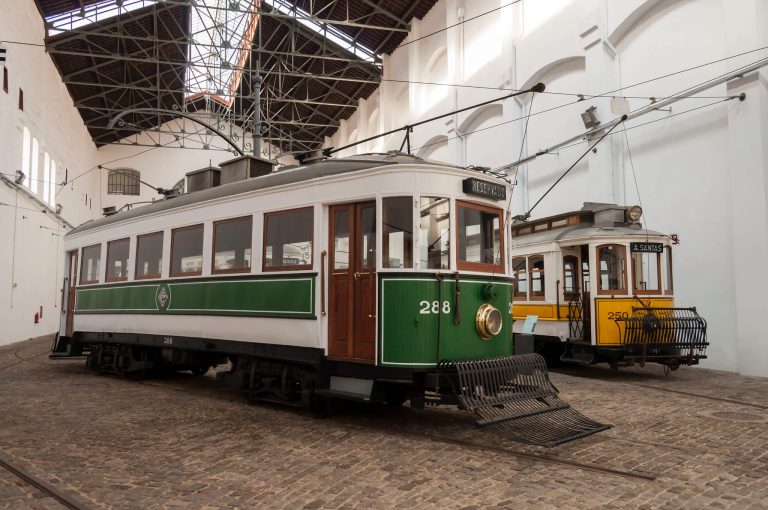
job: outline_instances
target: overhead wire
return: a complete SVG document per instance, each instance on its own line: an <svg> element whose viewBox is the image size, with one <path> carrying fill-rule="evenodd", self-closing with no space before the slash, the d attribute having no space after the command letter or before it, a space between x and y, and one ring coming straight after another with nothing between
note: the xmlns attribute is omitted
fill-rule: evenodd
<svg viewBox="0 0 768 510"><path fill-rule="evenodd" d="M514 0L508 4L500 6L477 15L463 20L430 33L400 44L397 48L401 48L430 37L469 22L498 11L502 9L522 2L522 0Z"/></svg>
<svg viewBox="0 0 768 510"><path fill-rule="evenodd" d="M531 213L543 200L562 180L581 160L605 138L621 123L618 123L613 126L605 133L566 170L544 193L524 215L520 219L524 220L530 217ZM627 120L627 116L623 115L621 122L623 123Z"/></svg>
<svg viewBox="0 0 768 510"><path fill-rule="evenodd" d="M655 98L653 99L662 99L673 98L694 88L738 71L766 59L763 58L704 81L682 90L671 96ZM695 99L706 99L711 98L722 99L719 101L691 109L686 111L694 111L701 108L724 101L735 99L740 96L733 95L729 96L686 96L686 98ZM504 125L519 121L528 117L525 116L505 121L464 133L462 136L495 128ZM709 64L703 64L683 70L633 84L618 90L622 90L627 88L661 79L687 71L699 68ZM529 115L533 116L545 113L576 104L583 101L579 100L566 103L552 107ZM454 136L442 140L422 145L413 149L415 151L427 147L441 144L448 140L456 139L459 136ZM711 62L714 63L768 48L768 46ZM617 90L590 97L604 97ZM645 125L644 123L624 129L631 129ZM631 113L633 113L645 107L635 108ZM674 117L676 115L670 115L664 118ZM570 147L577 144L573 144L562 148Z"/></svg>
<svg viewBox="0 0 768 510"><path fill-rule="evenodd" d="M586 99L591 99L603 97L607 97L611 94L644 84L649 83L735 58L768 49L768 45L721 58L638 82L596 95L547 91L543 92L554 95L567 95L581 98L577 101L563 104L534 114L529 111L529 115L525 118L572 105ZM460 25L498 11L506 7L516 4L523 0L517 0L510 3L490 10L404 43L398 47L403 47L443 32ZM445 84L433 82L423 82L412 80L383 79L381 81L472 88L484 88L498 90L508 90L501 87L489 87L467 84ZM63 183L56 183L59 188L56 193L57 196L65 184L71 183L97 169L100 165L97 165ZM0 42L6 43L46 48L46 44L24 42L5 39ZM108 164L140 155L160 147L152 147L136 154L114 159L103 164ZM521 120L522 117L469 132L472 133L496 127ZM644 99L653 99L649 97L632 96L627 98ZM416 150L444 141L423 145L415 149ZM692 99L699 99L710 98L706 96L693 96ZM726 97L722 100L729 100L733 97ZM699 108L695 108L687 111L693 111Z"/></svg>

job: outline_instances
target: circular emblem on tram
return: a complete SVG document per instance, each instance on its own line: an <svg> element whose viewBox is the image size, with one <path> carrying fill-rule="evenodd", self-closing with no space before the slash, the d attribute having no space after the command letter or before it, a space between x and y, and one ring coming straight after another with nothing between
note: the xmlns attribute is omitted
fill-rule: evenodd
<svg viewBox="0 0 768 510"><path fill-rule="evenodd" d="M156 292L156 303L159 310L166 311L170 303L171 298L170 289L167 284L160 284Z"/></svg>

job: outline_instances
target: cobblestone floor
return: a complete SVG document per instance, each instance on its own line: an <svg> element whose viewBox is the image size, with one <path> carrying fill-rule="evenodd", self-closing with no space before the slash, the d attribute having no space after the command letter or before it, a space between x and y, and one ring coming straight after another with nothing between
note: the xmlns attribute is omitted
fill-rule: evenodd
<svg viewBox="0 0 768 510"><path fill-rule="evenodd" d="M722 508L751 509L768 508L768 380L696 368L683 368L667 377L659 366L611 371L607 368L569 369L551 374L564 399L589 416L614 426L608 431L552 449L528 447L505 441L473 426L472 420L449 408L420 411L407 408L351 407L328 419L318 419L302 411L270 405L248 405L241 396L222 386L211 374L201 378L185 376L138 382L86 371L83 361L47 361L50 338L41 338L0 348L0 453L32 473L88 502L94 508L527 508ZM56 508L58 503L0 468L0 508ZM453 437L475 446L450 442Z"/></svg>

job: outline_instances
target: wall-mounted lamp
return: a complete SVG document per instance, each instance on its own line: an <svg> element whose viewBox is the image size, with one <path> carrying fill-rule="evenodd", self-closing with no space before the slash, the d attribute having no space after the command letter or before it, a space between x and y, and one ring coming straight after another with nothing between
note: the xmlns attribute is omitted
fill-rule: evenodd
<svg viewBox="0 0 768 510"><path fill-rule="evenodd" d="M26 175L21 170L17 170L16 174L15 183L21 185L24 181L26 177Z"/></svg>
<svg viewBox="0 0 768 510"><path fill-rule="evenodd" d="M57 204L55 210L55 211L57 215L61 215L63 209L63 205L61 204Z"/></svg>

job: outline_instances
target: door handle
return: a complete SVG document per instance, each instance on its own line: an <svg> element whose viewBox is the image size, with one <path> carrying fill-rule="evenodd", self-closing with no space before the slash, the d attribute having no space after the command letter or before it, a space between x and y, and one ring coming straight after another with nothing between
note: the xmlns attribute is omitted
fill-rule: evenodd
<svg viewBox="0 0 768 510"><path fill-rule="evenodd" d="M364 273L359 272L355 272L353 276L356 281L358 281L362 275Z"/></svg>
<svg viewBox="0 0 768 510"><path fill-rule="evenodd" d="M370 315L369 313L368 318L376 318L376 317L375 313L374 315Z"/></svg>

